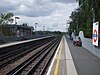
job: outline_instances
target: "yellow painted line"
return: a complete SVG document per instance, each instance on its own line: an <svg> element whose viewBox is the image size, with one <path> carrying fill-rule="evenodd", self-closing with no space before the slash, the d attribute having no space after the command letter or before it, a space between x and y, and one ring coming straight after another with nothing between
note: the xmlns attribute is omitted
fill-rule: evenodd
<svg viewBox="0 0 100 75"><path fill-rule="evenodd" d="M62 50L63 44L61 44L60 50L58 56L58 58L55 69L54 70L54 75L57 75L58 74L58 70L60 61L60 57Z"/></svg>

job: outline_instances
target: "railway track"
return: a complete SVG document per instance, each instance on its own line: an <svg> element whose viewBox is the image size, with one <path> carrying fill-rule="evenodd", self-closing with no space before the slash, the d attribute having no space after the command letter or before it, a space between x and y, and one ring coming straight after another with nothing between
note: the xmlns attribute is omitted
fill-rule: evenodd
<svg viewBox="0 0 100 75"><path fill-rule="evenodd" d="M18 46L15 45L14 47L10 47L9 49L9 47L5 49L0 50L0 68L1 68L7 65L8 64L13 62L22 57L30 52L34 50L35 52L35 49L49 42L54 39L54 38L55 37L43 40L36 41L27 43L27 44L18 45Z"/></svg>
<svg viewBox="0 0 100 75"><path fill-rule="evenodd" d="M4 75L45 75L46 74L46 70L48 66L49 65L52 58L56 50L56 49L58 46L61 39L61 37L57 37L55 38L51 41L48 42L45 46L40 48L36 51L34 53L31 57L22 63L11 70Z"/></svg>

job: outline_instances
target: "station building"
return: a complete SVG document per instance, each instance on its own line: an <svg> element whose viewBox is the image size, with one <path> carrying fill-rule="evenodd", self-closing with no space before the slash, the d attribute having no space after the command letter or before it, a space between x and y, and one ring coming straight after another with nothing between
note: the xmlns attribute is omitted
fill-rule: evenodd
<svg viewBox="0 0 100 75"><path fill-rule="evenodd" d="M3 31L1 32L5 31L4 32L6 31L6 33L11 33L15 36L19 37L26 36L31 36L34 29L34 28L29 26L26 24L19 25L11 24L12 25L9 24L7 25L2 25L2 27Z"/></svg>

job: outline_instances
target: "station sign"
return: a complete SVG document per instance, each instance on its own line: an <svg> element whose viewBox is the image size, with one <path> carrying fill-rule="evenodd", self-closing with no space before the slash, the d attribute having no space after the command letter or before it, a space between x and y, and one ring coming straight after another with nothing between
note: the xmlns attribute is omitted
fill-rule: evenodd
<svg viewBox="0 0 100 75"><path fill-rule="evenodd" d="M93 22L93 45L98 46L98 42L99 32L99 22L95 22L94 24Z"/></svg>

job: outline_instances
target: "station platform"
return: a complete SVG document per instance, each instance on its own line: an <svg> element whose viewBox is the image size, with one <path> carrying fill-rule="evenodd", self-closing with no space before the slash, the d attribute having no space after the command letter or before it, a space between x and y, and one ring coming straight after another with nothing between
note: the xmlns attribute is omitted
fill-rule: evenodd
<svg viewBox="0 0 100 75"><path fill-rule="evenodd" d="M82 47L76 46L73 45L73 41L70 40L64 37L63 37L57 50L54 57L48 70L47 75L100 75L100 59L99 59L92 54Z"/></svg>
<svg viewBox="0 0 100 75"><path fill-rule="evenodd" d="M0 45L0 48L2 48L15 45L25 43L33 41L39 40L51 37L54 37L52 36L47 36L45 37L44 37L32 39L20 41L12 42Z"/></svg>
<svg viewBox="0 0 100 75"><path fill-rule="evenodd" d="M77 75L77 72L75 67L74 64L71 54L69 49L68 44L65 37L63 37L57 50L51 64L47 73L47 75Z"/></svg>

